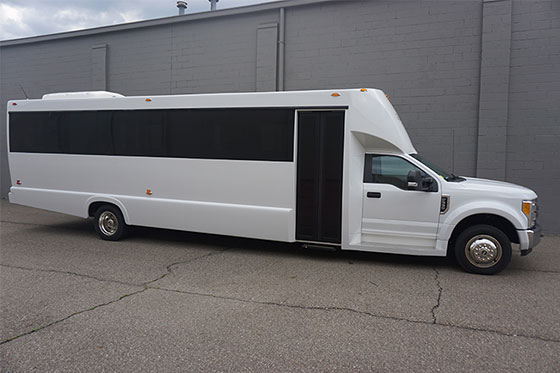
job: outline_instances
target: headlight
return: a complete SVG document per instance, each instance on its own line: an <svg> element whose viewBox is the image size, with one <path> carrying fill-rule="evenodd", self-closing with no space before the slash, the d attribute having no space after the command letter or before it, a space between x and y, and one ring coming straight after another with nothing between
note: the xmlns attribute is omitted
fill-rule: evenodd
<svg viewBox="0 0 560 373"><path fill-rule="evenodd" d="M522 202L522 209L523 213L527 216L529 228L535 226L537 217L537 212L538 210L537 205L537 201L536 199L534 200L526 200Z"/></svg>

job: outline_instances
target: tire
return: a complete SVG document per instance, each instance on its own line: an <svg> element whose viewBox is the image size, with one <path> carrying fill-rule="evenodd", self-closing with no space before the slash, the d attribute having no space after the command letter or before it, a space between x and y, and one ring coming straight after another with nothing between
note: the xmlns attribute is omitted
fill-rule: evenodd
<svg viewBox="0 0 560 373"><path fill-rule="evenodd" d="M488 225L476 225L465 229L457 237L454 248L455 257L458 263L466 272L478 274L489 275L497 274L507 267L511 259L512 253L511 244L506 234L498 228Z"/></svg>
<svg viewBox="0 0 560 373"><path fill-rule="evenodd" d="M127 231L127 227L120 209L113 205L106 204L100 207L96 212L94 216L94 226L96 231L101 239L111 241L117 241L125 237Z"/></svg>

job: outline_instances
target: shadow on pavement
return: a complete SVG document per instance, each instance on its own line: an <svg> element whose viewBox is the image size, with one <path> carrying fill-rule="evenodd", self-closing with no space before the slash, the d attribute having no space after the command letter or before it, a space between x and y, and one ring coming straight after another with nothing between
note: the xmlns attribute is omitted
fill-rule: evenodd
<svg viewBox="0 0 560 373"><path fill-rule="evenodd" d="M254 253L271 253L284 256L286 255L312 258L318 260L346 260L350 264L361 262L371 262L412 267L445 267L459 271L452 258L440 257L431 257L376 253L341 250L332 251L303 248L300 243L288 243L236 237L154 228L131 226L128 235L124 240L131 243L137 241L152 242L156 245L163 242L181 245L193 245L214 246L223 249L234 249L239 252L244 251ZM91 218L72 222L34 226L32 230L41 231L73 231L73 233L94 239L98 239L93 227L93 221Z"/></svg>

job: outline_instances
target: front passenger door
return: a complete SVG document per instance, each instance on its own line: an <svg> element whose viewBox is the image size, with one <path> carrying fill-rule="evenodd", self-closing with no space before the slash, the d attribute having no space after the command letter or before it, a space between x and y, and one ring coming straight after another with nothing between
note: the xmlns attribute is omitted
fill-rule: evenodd
<svg viewBox="0 0 560 373"><path fill-rule="evenodd" d="M429 177L424 171L402 157L395 155L388 155L366 154L364 175L363 194L362 243L381 249L390 249L398 252L400 248L414 251L431 250L435 249L440 212L441 187L438 180L433 179L434 188L430 191L409 190L408 181L408 175L410 171L419 171L423 177Z"/></svg>

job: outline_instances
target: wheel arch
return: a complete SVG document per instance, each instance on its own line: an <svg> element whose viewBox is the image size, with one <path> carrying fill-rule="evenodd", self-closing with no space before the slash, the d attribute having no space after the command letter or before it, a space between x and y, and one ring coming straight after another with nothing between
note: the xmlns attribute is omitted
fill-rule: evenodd
<svg viewBox="0 0 560 373"><path fill-rule="evenodd" d="M472 226L481 224L493 226L501 230L508 238L513 243L519 244L519 237L514 225L507 219L499 215L484 213L471 215L462 219L454 228L448 242L447 251L452 250L458 235L467 228Z"/></svg>
<svg viewBox="0 0 560 373"><path fill-rule="evenodd" d="M86 202L86 206L87 216L93 217L98 208L102 205L107 204L113 205L119 209L122 214L126 224L130 224L128 213L123 203L117 199L110 197L96 196L98 197L93 197L89 198Z"/></svg>

